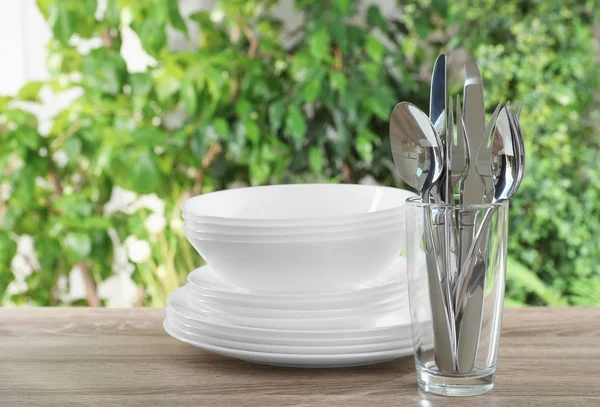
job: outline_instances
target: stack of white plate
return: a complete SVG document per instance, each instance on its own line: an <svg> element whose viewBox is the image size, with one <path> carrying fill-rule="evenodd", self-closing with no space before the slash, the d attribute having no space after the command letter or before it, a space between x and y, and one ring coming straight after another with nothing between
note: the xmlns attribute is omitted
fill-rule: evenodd
<svg viewBox="0 0 600 407"><path fill-rule="evenodd" d="M174 292L168 299L165 329L173 337L216 353L258 363L289 366L316 367L337 367L376 363L410 355L413 349L407 295L405 258L399 256L404 250L404 200L413 194L403 190L372 186L319 184L315 185L286 185L228 190L194 197L184 203L183 210L185 236L209 264L190 273L187 285Z"/></svg>

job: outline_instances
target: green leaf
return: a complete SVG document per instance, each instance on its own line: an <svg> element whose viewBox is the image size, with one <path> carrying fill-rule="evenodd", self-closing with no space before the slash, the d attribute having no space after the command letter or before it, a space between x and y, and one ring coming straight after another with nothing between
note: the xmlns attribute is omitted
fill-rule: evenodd
<svg viewBox="0 0 600 407"><path fill-rule="evenodd" d="M119 26L120 22L120 9L118 4L119 0L108 0L107 5L106 12L105 10L104 18L108 24L114 27Z"/></svg>
<svg viewBox="0 0 600 407"><path fill-rule="evenodd" d="M448 14L448 0L432 0L431 4L433 9L442 17L446 17Z"/></svg>
<svg viewBox="0 0 600 407"><path fill-rule="evenodd" d="M356 140L356 149L360 157L364 160L367 165L371 165L373 158L373 146L369 135L364 132L360 132Z"/></svg>
<svg viewBox="0 0 600 407"><path fill-rule="evenodd" d="M247 119L252 111L252 105L248 100L244 99L240 99L236 104L235 107L236 113L240 119Z"/></svg>
<svg viewBox="0 0 600 407"><path fill-rule="evenodd" d="M26 84L19 90L18 94L18 98L25 101L40 102L39 95L39 90L43 87L45 83L41 81L31 81Z"/></svg>
<svg viewBox="0 0 600 407"><path fill-rule="evenodd" d="M321 87L321 82L319 79L315 79L311 81L305 86L303 93L304 99L307 103L310 103L316 100L319 95Z"/></svg>
<svg viewBox="0 0 600 407"><path fill-rule="evenodd" d="M75 32L77 16L69 7L65 7L55 2L49 4L47 11L48 11L48 22L52 29L55 38L64 45L66 45L71 37Z"/></svg>
<svg viewBox="0 0 600 407"><path fill-rule="evenodd" d="M351 3L352 5L352 0L335 0L335 2L339 11L342 15L344 15L348 14L351 9L350 8Z"/></svg>
<svg viewBox="0 0 600 407"><path fill-rule="evenodd" d="M63 195L51 202L54 210L66 217L78 220L91 216L93 209L93 205L92 203L81 199L81 197L77 195Z"/></svg>
<svg viewBox="0 0 600 407"><path fill-rule="evenodd" d="M182 82L180 91L181 95L182 102L188 113L193 116L196 112L198 107L198 100L194 83L192 80L187 78Z"/></svg>
<svg viewBox="0 0 600 407"><path fill-rule="evenodd" d="M268 109L269 122L271 131L274 136L281 127L282 127L285 116L287 110L285 104L281 100L277 100L277 101L271 104Z"/></svg>
<svg viewBox="0 0 600 407"><path fill-rule="evenodd" d="M257 144L260 140L260 128L256 122L248 120L244 123L245 131L246 138L254 144Z"/></svg>
<svg viewBox="0 0 600 407"><path fill-rule="evenodd" d="M348 31L344 23L339 19L334 19L328 26L329 32L334 41L340 49L344 54L348 52L348 49L351 43L348 37Z"/></svg>
<svg viewBox="0 0 600 407"><path fill-rule="evenodd" d="M181 67L170 61L164 68L153 71L153 77L155 84L155 88L158 100L162 103L166 102L169 98L178 92L182 84L182 80L184 76L184 73Z"/></svg>
<svg viewBox="0 0 600 407"><path fill-rule="evenodd" d="M251 160L249 168L250 180L252 185L261 185L267 183L270 177L271 172L271 168L268 162L264 160L259 159L257 160Z"/></svg>
<svg viewBox="0 0 600 407"><path fill-rule="evenodd" d="M164 24L152 19L144 19L142 20L137 20L132 23L131 28L136 32L140 39L143 47L146 52L151 55L156 56L167 46L167 38Z"/></svg>
<svg viewBox="0 0 600 407"><path fill-rule="evenodd" d="M77 260L82 260L86 258L91 254L92 244L90 239L87 234L79 233L68 233L64 241L65 246L68 252Z"/></svg>
<svg viewBox="0 0 600 407"><path fill-rule="evenodd" d="M367 11L367 23L371 26L380 28L383 32L387 32L388 28L387 23L385 19L381 14L380 9L377 5L370 5Z"/></svg>
<svg viewBox="0 0 600 407"><path fill-rule="evenodd" d="M165 146L167 143L168 135L163 131L157 128L145 125L135 128L132 134L132 144L136 146L146 146L149 148L153 148L157 146Z"/></svg>
<svg viewBox="0 0 600 407"><path fill-rule="evenodd" d="M323 170L323 166L324 156L323 151L320 147L312 146L309 151L309 164L312 171L317 174L322 174Z"/></svg>
<svg viewBox="0 0 600 407"><path fill-rule="evenodd" d="M568 305L567 301L557 292L551 287L547 285L532 271L528 269L522 264L510 257L508 257L507 266L507 278L520 286L528 292L531 292L535 294L549 306L564 306Z"/></svg>
<svg viewBox="0 0 600 407"><path fill-rule="evenodd" d="M380 74L381 68L380 64L371 61L367 61L360 64L360 69L365 75L370 82L377 82L380 78Z"/></svg>
<svg viewBox="0 0 600 407"><path fill-rule="evenodd" d="M206 11L199 11L192 14L188 17L191 21L194 21L198 23L202 26L208 26L205 28L211 27L214 25L210 17L210 13Z"/></svg>
<svg viewBox="0 0 600 407"><path fill-rule="evenodd" d="M571 286L571 292L574 294L570 298L573 304L577 306L600 306L600 280L588 278L587 279L575 280Z"/></svg>
<svg viewBox="0 0 600 407"><path fill-rule="evenodd" d="M83 57L82 67L83 77L83 83L86 89L91 92L98 92L112 95L116 95L120 93L127 76L127 70L125 62L117 51L106 48L93 49L88 55Z"/></svg>
<svg viewBox="0 0 600 407"><path fill-rule="evenodd" d="M82 11L84 15L94 15L98 7L97 2L97 0L80 0L76 2L79 3L81 7Z"/></svg>
<svg viewBox="0 0 600 407"><path fill-rule="evenodd" d="M383 45L376 37L372 35L367 35L365 47L368 56L375 61L379 61L383 58L385 49Z"/></svg>
<svg viewBox="0 0 600 407"><path fill-rule="evenodd" d="M307 131L307 126L303 115L299 108L295 105L291 105L288 110L285 125L285 133L291 135L294 140L298 143L302 141Z"/></svg>
<svg viewBox="0 0 600 407"><path fill-rule="evenodd" d="M321 28L310 36L309 41L309 46L311 54L317 59L320 60L324 59L325 55L327 55L329 51L330 41L330 37L325 28Z"/></svg>
<svg viewBox="0 0 600 407"><path fill-rule="evenodd" d="M429 17L423 14L415 14L414 17L414 24L416 33L422 38L426 38L428 36L431 29Z"/></svg>
<svg viewBox="0 0 600 407"><path fill-rule="evenodd" d="M147 73L135 73L130 75L129 80L130 85L132 89L132 94L136 96L145 96L149 94L152 90L153 86L152 77Z"/></svg>
<svg viewBox="0 0 600 407"><path fill-rule="evenodd" d="M41 137L35 129L29 128L25 128L21 129L14 130L14 133L18 139L19 144L31 150L37 151L41 144Z"/></svg>
<svg viewBox="0 0 600 407"><path fill-rule="evenodd" d="M336 90L341 91L345 90L346 86L346 76L341 72L335 71L331 71L329 74L330 82L332 89Z"/></svg>
<svg viewBox="0 0 600 407"><path fill-rule="evenodd" d="M384 104L379 98L371 97L364 102L365 107L371 112L381 119L386 120L391 112L390 108Z"/></svg>
<svg viewBox="0 0 600 407"><path fill-rule="evenodd" d="M114 158L110 169L111 175L116 184L139 194L147 194L156 192L161 182L161 176L156 158L153 153L147 150L136 151L126 150Z"/></svg>
<svg viewBox="0 0 600 407"><path fill-rule="evenodd" d="M225 140L229 138L230 134L229 124L228 123L225 119L221 118L216 118L213 122L213 127L216 132L220 137L220 138Z"/></svg>
<svg viewBox="0 0 600 407"><path fill-rule="evenodd" d="M177 0L167 0L168 5L169 17L171 23L174 28L184 33L188 36L188 31L184 21L180 13L178 2Z"/></svg>
<svg viewBox="0 0 600 407"><path fill-rule="evenodd" d="M138 156L132 164L131 173L132 182L135 187L135 191L141 194L155 193L160 183L160 173L158 169L157 163L153 154L149 152L144 152Z"/></svg>
<svg viewBox="0 0 600 407"><path fill-rule="evenodd" d="M190 147L194 158L199 161L203 159L206 149L206 142L205 131L199 130L193 134L190 141Z"/></svg>
<svg viewBox="0 0 600 407"><path fill-rule="evenodd" d="M72 136L65 141L63 147L67 156L70 162L72 161L80 155L82 149L83 143L78 137Z"/></svg>
<svg viewBox="0 0 600 407"><path fill-rule="evenodd" d="M10 262L15 255L17 246L15 242L10 237L8 232L4 230L0 230L0 264L4 265Z"/></svg>

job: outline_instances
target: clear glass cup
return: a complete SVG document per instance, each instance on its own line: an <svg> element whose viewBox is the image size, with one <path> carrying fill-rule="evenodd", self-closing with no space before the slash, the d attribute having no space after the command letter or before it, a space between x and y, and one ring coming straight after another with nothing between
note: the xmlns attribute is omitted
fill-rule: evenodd
<svg viewBox="0 0 600 407"><path fill-rule="evenodd" d="M415 360L419 387L425 391L441 395L462 396L482 394L493 388L504 298L508 220L508 202L477 205L443 205L423 203L419 197L408 198L406 212L408 280Z"/></svg>

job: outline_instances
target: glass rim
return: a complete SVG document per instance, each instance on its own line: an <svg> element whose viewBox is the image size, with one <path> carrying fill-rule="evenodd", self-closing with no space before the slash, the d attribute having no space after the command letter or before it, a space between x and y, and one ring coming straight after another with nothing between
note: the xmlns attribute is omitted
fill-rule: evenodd
<svg viewBox="0 0 600 407"><path fill-rule="evenodd" d="M440 209L449 208L463 210L477 210L495 208L503 208L509 206L509 200L494 203L474 204L447 204L427 203L423 203L420 196L414 196L406 199L406 204L414 207L425 208L429 208Z"/></svg>

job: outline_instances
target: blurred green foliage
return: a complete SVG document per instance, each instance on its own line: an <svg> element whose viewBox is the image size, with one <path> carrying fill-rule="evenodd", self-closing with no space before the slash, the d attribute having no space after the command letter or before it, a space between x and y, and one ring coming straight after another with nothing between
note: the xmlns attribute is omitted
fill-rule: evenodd
<svg viewBox="0 0 600 407"><path fill-rule="evenodd" d="M236 183L356 182L370 175L382 184L397 185L387 135L389 112L398 101L409 100L427 109L431 64L439 52L449 53L454 93L461 91L460 69L465 58L475 57L482 70L488 108L503 100L520 100L526 103L522 121L528 155L525 180L511 207L507 304L600 305L600 181L599 148L600 8L594 0L518 1L397 1L399 12L384 16L378 6L343 0L299 0L295 5L304 22L288 33L271 11L277 0L220 0L209 12L199 11L183 18L174 0L108 0L106 11L98 13L96 0L37 0L53 32L48 61L51 80L26 84L16 97L0 98L0 215L0 298L5 302L58 305L57 286L75 265L85 277L88 304L100 302L93 287L112 276L115 259L113 230L121 243L129 236L151 244L151 256L135 259L132 277L140 292L140 304L160 304L200 260L181 235L179 204L188 196L229 187ZM167 220L160 232L148 227L148 220L157 212L146 208L107 214L104 207L116 185L141 195L156 193L166 206L157 213ZM56 92L80 87L84 94L54 117L50 129L41 132L38 120L26 107L39 101L43 87ZM144 70L131 73L120 52L124 33L130 29L137 34L146 53L156 61ZM15 271L16 240L23 234L32 235L39 263ZM74 40L96 39L100 45L86 53L79 52ZM173 31L178 31L188 46L174 52L168 43ZM17 293L6 290L17 278L27 283Z"/></svg>

